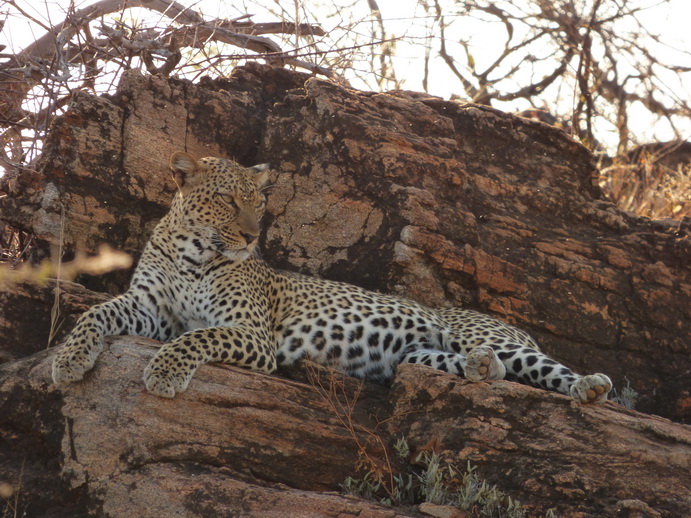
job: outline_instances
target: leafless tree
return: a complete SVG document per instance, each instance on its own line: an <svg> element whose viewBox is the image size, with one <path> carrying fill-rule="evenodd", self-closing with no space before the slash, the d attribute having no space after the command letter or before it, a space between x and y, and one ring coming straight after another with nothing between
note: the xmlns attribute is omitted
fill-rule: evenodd
<svg viewBox="0 0 691 518"><path fill-rule="evenodd" d="M596 125L601 130L605 121L618 132L617 154L623 154L639 143L631 127L630 114L634 106L644 107L652 116L663 119L669 124L678 139L687 138L678 127L680 122L688 123L691 112L689 94L683 90L682 79L691 72L691 53L686 49L672 49L663 35L652 33L644 22L648 10L671 4L668 0L421 0L436 35L427 42L457 80L461 97L482 104L497 104L502 101L526 100L533 107L547 107L560 119L569 121L577 137L592 148L596 145ZM488 27L492 25L503 27L504 46L483 67L478 64L474 55L474 39L458 31L459 20L470 18ZM671 54L677 61L668 61Z"/></svg>

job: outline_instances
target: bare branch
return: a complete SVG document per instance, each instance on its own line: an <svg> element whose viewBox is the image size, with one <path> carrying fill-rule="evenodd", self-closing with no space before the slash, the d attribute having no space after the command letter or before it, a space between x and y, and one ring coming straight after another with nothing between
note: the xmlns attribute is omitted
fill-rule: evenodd
<svg viewBox="0 0 691 518"><path fill-rule="evenodd" d="M66 19L53 27L47 27L44 35L0 65L0 125L14 124L24 119L27 114L22 107L23 100L29 91L44 79L63 81L71 79L69 66L80 63L88 70L97 70L97 61L120 61L128 69L134 56L139 56L149 72L167 74L175 70L181 58L181 48L200 48L212 41L232 45L263 56L270 62L281 65L288 64L327 76L332 75L331 69L301 60L294 52L284 51L277 43L261 34L280 33L297 30L311 37L325 34L319 26L279 22L255 24L246 19L205 21L199 14L172 0L102 0L92 5L67 14ZM159 30L137 31L111 27L102 23L100 30L104 38L95 39L91 34L89 24L106 15L139 6L162 14L181 27ZM14 2L10 2L18 11L23 12ZM164 61L157 65L154 58ZM85 77L85 85L89 86L89 80ZM77 35L78 41L72 42Z"/></svg>
<svg viewBox="0 0 691 518"><path fill-rule="evenodd" d="M525 86L514 92L500 94L500 93L495 94L492 98L502 101L508 101L521 98L530 99L541 93L565 73L574 53L568 52L562 59L560 64L549 74L540 81L536 83Z"/></svg>
<svg viewBox="0 0 691 518"><path fill-rule="evenodd" d="M468 80L464 76L457 67L454 59L447 51L446 47L445 24L444 18L441 7L438 0L434 0L434 5L436 13L436 18L439 24L440 36L439 34L440 46L439 54L453 74L458 78L462 85L464 90L471 100L480 104L487 104L489 100L485 97L481 97L482 92L477 88Z"/></svg>

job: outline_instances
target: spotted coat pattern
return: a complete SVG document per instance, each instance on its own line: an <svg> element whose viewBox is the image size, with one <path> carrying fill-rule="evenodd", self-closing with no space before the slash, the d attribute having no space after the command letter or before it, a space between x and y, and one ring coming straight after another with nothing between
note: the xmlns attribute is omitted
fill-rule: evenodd
<svg viewBox="0 0 691 518"><path fill-rule="evenodd" d="M186 389L198 366L210 362L224 362L266 373L304 358L342 370L350 375L382 382L391 380L400 362L418 363L475 381L506 378L567 394L582 402L604 401L612 385L607 375L580 376L541 353L533 339L524 332L486 315L458 308L434 310L404 298L372 292L348 284L274 270L256 256L255 250L266 199L262 191L268 176L265 165L247 169L230 160L209 157L198 161L184 153L175 153L170 164L180 190L168 214L159 223L144 250L126 294L90 309L82 316L53 361L53 378L56 383L79 381L94 364L104 345L105 335L130 334L145 336L165 342L145 370L144 379L148 391L168 398Z"/></svg>

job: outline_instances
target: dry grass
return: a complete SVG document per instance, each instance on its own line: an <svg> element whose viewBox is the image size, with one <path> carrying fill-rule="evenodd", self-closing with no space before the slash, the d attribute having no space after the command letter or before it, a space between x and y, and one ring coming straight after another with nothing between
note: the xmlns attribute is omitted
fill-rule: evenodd
<svg viewBox="0 0 691 518"><path fill-rule="evenodd" d="M34 244L34 237L27 233L7 225L0 221L0 263L14 267L26 260Z"/></svg>
<svg viewBox="0 0 691 518"><path fill-rule="evenodd" d="M364 426L357 424L353 417L355 406L359 398L364 385L364 381L359 381L359 385L354 392L346 387L346 379L354 380L345 374L331 369L326 369L306 360L304 364L309 382L321 396L333 414L347 431L353 441L358 453L357 470L366 473L372 485L382 489L389 497L393 497L396 485L394 469L387 448L381 436Z"/></svg>
<svg viewBox="0 0 691 518"><path fill-rule="evenodd" d="M0 482L0 498L4 503L4 508L2 511L2 518L16 518L20 516L26 516L25 512L20 511L20 493L22 490L22 479L24 475L25 460L24 458L16 485L5 482Z"/></svg>
<svg viewBox="0 0 691 518"><path fill-rule="evenodd" d="M658 157L645 153L632 163L618 159L610 166L601 170L600 185L603 190L616 205L623 210L654 219L670 218L678 221L685 217L691 217L691 163L666 164Z"/></svg>

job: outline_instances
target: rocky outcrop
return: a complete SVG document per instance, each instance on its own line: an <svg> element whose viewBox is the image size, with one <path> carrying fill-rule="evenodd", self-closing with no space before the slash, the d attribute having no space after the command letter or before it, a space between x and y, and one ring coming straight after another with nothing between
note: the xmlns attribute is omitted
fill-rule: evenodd
<svg viewBox="0 0 691 518"><path fill-rule="evenodd" d="M30 516L50 516L49 508L71 509L71 515L203 517L208 516L368 516L376 517L419 516L413 507L393 509L337 494L347 476L355 476L362 451L385 468L388 464L382 446L390 449L395 439L405 436L413 451L433 447L447 462L464 468L471 461L483 479L522 502L533 517L552 509L560 516L682 516L691 512L691 434L687 426L631 411L613 403L597 406L579 406L566 397L504 381L474 384L422 366L402 365L392 389L359 381L312 365L274 377L226 366L201 366L188 391L169 401L147 393L140 378L158 344L142 338L115 337L83 383L57 388L49 382L53 350L0 366L0 424L5 445L0 451L0 480L22 480L18 501ZM628 513L632 500L648 514ZM54 486L47 502L43 484Z"/></svg>
<svg viewBox="0 0 691 518"><path fill-rule="evenodd" d="M478 466L481 474L516 498L542 512L551 506L556 506L558 516L583 513L587 516L615 515L636 499L653 511L639 516L684 515L691 511L691 498L685 489L691 480L691 432L687 426L673 424L664 419L631 411L613 403L586 406L573 404L560 395L547 394L505 381L488 384L459 384L456 380L430 373L402 369L392 390L393 414L401 417L394 426L415 444L423 444L433 436L452 464L463 466L468 462Z"/></svg>
<svg viewBox="0 0 691 518"><path fill-rule="evenodd" d="M641 395L638 407L683 419L689 414L688 357L691 334L691 295L689 221L674 224L633 218L601 199L589 153L558 130L536 122L519 119L482 107L450 103L401 93L397 96L354 92L314 80L272 111L262 156L279 157L277 185L269 206L274 217L267 231L265 257L282 267L299 267L329 277L408 296L434 306L461 305L486 311L530 331L545 350L580 370L608 372L620 388L627 378Z"/></svg>
<svg viewBox="0 0 691 518"><path fill-rule="evenodd" d="M338 516L363 510L374 516L393 518L401 514L364 502L335 494L312 494L307 491L338 491L339 485L352 471L358 456L351 438L317 392L310 385L219 366L201 371L197 390L167 402L145 392L141 379L144 366L156 351L157 343L141 339L117 338L107 350L88 381L59 390L50 383L52 351L3 365L0 377L0 422L7 447L0 450L0 480L18 481L20 511L27 508L29 516L50 516L51 508L71 509L74 517L92 512L100 516L308 516L310 508L318 509L320 516ZM383 404L385 391L372 391L357 404ZM45 487L53 483L59 488L46 502ZM349 380L348 389L353 392L354 380Z"/></svg>
<svg viewBox="0 0 691 518"><path fill-rule="evenodd" d="M71 330L79 316L92 306L112 298L108 294L93 292L76 283L63 281L47 280L43 284L27 281L4 286L0 294L0 349L0 363L21 358L48 348L52 342L57 343Z"/></svg>
<svg viewBox="0 0 691 518"><path fill-rule="evenodd" d="M4 221L33 232L44 242L58 242L62 231L65 249L93 250L102 241L137 256L156 220L166 211L174 187L165 165L171 153L182 148L197 156L232 156L246 164L269 162L276 171L262 245L267 261L277 267L300 270L386 292L397 293L434 306L461 305L493 314L532 333L545 350L580 371L606 371L620 388L629 380L639 396L638 408L678 419L688 419L691 406L688 382L691 330L690 221L670 222L632 218L601 198L590 153L556 128L480 106L459 104L408 92L388 94L362 93L284 70L254 65L236 70L231 79L193 83L130 73L124 76L116 96L97 98L77 93L65 116L55 123L37 167L3 180L9 196L0 199ZM81 278L89 288L123 292L128 274L118 273L102 278Z"/></svg>
<svg viewBox="0 0 691 518"><path fill-rule="evenodd" d="M531 332L545 350L580 372L607 372L620 390L628 381L639 394L637 408L683 422L691 417L688 358L691 336L690 222L652 221L624 214L601 197L590 154L558 129L480 106L453 103L411 92L363 93L285 70L249 64L225 80L191 82L127 73L115 96L98 98L76 93L65 115L54 123L40 159L32 168L2 178L2 220L35 234L44 248L62 241L68 256L76 250L94 251L102 241L137 256L156 220L166 211L174 186L167 172L168 155L182 148L197 156L232 156L247 165L268 161L275 170L262 242L263 256L273 266L315 274L413 298L433 306L459 305L487 312ZM377 443L370 456L381 456L394 437L406 436L417 449L432 441L455 466L472 460L481 475L540 514L555 506L565 516L680 516L688 513L689 429L609 403L606 407L573 407L568 399L506 382L476 385L411 366L401 370L393 389L364 385L354 410L358 428L345 427L321 392L304 379L286 380L219 366L203 367L187 394L169 403L142 392L141 372L154 344L139 339L117 338L95 372L83 383L62 390L48 386L51 351L42 352L55 325L53 284L42 288L21 284L4 288L0 301L1 463L0 480L21 480L37 516L50 516L57 505L75 517L88 512L125 517L143 506L155 514L195 516L214 508L219 515L267 516L277 509L310 506L323 515L403 516L407 514L332 494L360 462L352 430ZM63 283L58 306L65 320L56 336L70 328L77 313L105 296ZM88 288L114 293L125 290L128 274L116 274L79 278ZM346 379L344 396L361 390L355 381Z"/></svg>

